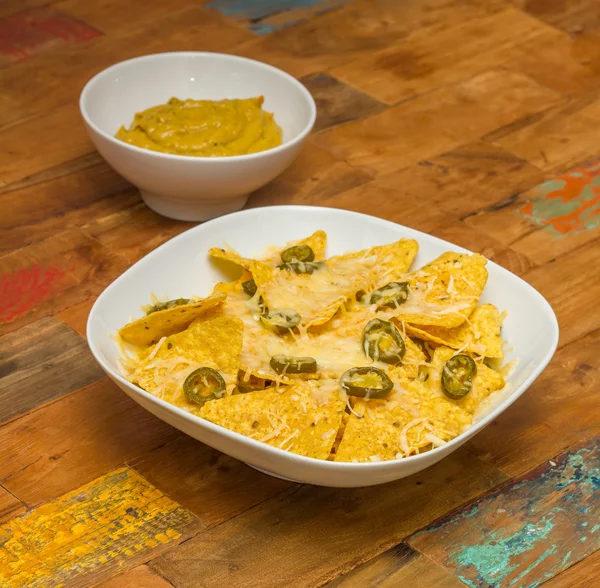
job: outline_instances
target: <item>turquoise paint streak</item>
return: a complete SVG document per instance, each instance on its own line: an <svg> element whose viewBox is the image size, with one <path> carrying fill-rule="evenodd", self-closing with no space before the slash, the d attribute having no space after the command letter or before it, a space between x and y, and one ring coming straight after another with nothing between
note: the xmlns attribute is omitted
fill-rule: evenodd
<svg viewBox="0 0 600 588"><path fill-rule="evenodd" d="M279 13L290 10L309 7L321 2L323 0L212 0L206 4L206 6L219 11L226 16L231 16L241 20L258 20Z"/></svg>

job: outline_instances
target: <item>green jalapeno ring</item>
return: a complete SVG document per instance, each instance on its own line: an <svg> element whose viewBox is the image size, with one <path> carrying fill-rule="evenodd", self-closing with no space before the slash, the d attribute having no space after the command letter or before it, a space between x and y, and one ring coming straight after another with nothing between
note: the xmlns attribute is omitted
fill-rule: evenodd
<svg viewBox="0 0 600 588"><path fill-rule="evenodd" d="M400 364L406 351L405 344L396 326L390 322L375 318L368 322L363 331L362 343L365 354L371 359L375 361L380 361L392 365L396 365Z"/></svg>
<svg viewBox="0 0 600 588"><path fill-rule="evenodd" d="M311 274L322 267L323 267L324 263L320 261L314 262L295 261L293 262L288 262L281 264L277 267L278 269L292 272L299 274Z"/></svg>
<svg viewBox="0 0 600 588"><path fill-rule="evenodd" d="M369 299L369 304L375 304L379 306L384 306L395 307L407 301L410 292L410 288L408 282L391 282L386 285L372 292Z"/></svg>
<svg viewBox="0 0 600 588"><path fill-rule="evenodd" d="M152 306L146 313L146 316L155 312L173 308L180 306L194 303L194 301L190 299L182 298L171 300L163 302L159 302Z"/></svg>
<svg viewBox="0 0 600 588"><path fill-rule="evenodd" d="M381 399L387 397L393 388L393 383L387 374L378 368L374 367L366 366L352 368L343 373L340 379L340 384L347 394L368 399ZM368 379L369 375L372 380L378 380L379 386L373 387ZM362 381L363 385L361 385L361 376L363 376Z"/></svg>
<svg viewBox="0 0 600 588"><path fill-rule="evenodd" d="M284 263L301 262L312 262L315 258L314 252L311 247L305 244L301 244L286 249L280 253L281 258Z"/></svg>
<svg viewBox="0 0 600 588"><path fill-rule="evenodd" d="M270 311L266 311L260 316L260 320L268 327L281 333L285 333L290 329L301 324L301 315L292 309L287 309Z"/></svg>
<svg viewBox="0 0 600 588"><path fill-rule="evenodd" d="M190 373L184 382L183 387L184 394L189 401L196 404L203 404L209 401L220 398L226 388L226 384L223 378L219 372L209 367L201 367Z"/></svg>
<svg viewBox="0 0 600 588"><path fill-rule="evenodd" d="M468 355L458 354L447 360L442 371L441 383L444 393L449 397L456 400L464 397L472 390L473 379L477 371L477 367L475 361Z"/></svg>
<svg viewBox="0 0 600 588"><path fill-rule="evenodd" d="M278 374L303 374L316 373L318 369L317 362L313 357L295 357L282 354L278 354L271 357L270 364L271 368Z"/></svg>
<svg viewBox="0 0 600 588"><path fill-rule="evenodd" d="M252 278L242 283L242 288L247 295L251 298L255 295L257 291L257 287L254 279Z"/></svg>

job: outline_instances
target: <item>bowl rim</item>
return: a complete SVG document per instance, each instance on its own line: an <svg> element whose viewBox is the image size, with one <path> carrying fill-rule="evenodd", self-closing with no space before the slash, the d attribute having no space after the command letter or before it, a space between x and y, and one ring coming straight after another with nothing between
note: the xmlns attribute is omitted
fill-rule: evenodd
<svg viewBox="0 0 600 588"><path fill-rule="evenodd" d="M184 238L191 232L201 232L207 223L226 223L230 216L251 216L266 208L272 208L291 213L301 209L313 212L317 209L328 214L338 214L361 217L367 221L399 228L407 233L406 238L416 238L420 235L441 245L450 246L457 251L472 254L472 251L439 238L395 222L362 213L331 207L317 207L305 205L278 205L274 206L251 208L221 216L191 228L172 238L151 251L126 270L105 288L95 301L89 314L86 329L86 339L93 356L111 379L117 380L137 395L141 395L150 401L191 423L199 424L213 432L275 457L285 457L293 463L323 470L335 470L348 472L356 470L385 470L389 468L402 467L400 464L426 462L437 455L440 459L452 452L476 434L507 409L525 392L547 366L553 357L557 348L559 339L559 324L553 309L545 297L526 281L512 272L488 259L488 265L513 280L517 280L541 305L552 328L552 340L543 358L520 385L516 387L483 418L474 423L466 430L443 445L423 453L394 460L387 460L376 462L340 462L318 459L300 455L261 442L206 420L155 396L129 381L105 362L91 334L91 325L103 299L111 289L121 282L132 269L142 263L147 263L163 249L173 242Z"/></svg>
<svg viewBox="0 0 600 588"><path fill-rule="evenodd" d="M316 103L311 93L298 79L281 69L261 61L233 54L203 51L175 51L169 52L154 53L132 58L118 62L100 71L87 81L82 90L79 99L79 107L81 115L88 127L111 143L133 151L166 160L181 161L209 161L214 162L218 165L223 162L248 161L272 154L279 153L303 142L314 126L317 114ZM214 57L228 61L249 62L274 72L291 82L305 98L310 108L310 115L308 123L298 135L291 140L276 147L255 153L220 157L182 155L159 152L135 146L120 140L101 129L92 119L86 109L86 101L94 86L99 80L127 64L138 62L173 58L198 57L208 57Z"/></svg>

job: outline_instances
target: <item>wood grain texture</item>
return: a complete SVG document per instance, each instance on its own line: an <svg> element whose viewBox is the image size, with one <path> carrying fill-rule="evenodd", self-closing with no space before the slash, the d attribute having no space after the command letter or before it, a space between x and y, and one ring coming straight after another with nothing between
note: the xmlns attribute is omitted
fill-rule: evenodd
<svg viewBox="0 0 600 588"><path fill-rule="evenodd" d="M54 498L83 484L132 459L177 438L179 433L138 406L110 381L105 379L62 398L0 428L0 483L25 503L32 505Z"/></svg>
<svg viewBox="0 0 600 588"><path fill-rule="evenodd" d="M599 330L560 349L548 367L526 393L467 444L467 448L483 460L489 462L512 478L518 476L575 445L600 434L600 423L596 410L598 403L598 388L600 384L600 359L597 352L600 341Z"/></svg>
<svg viewBox="0 0 600 588"><path fill-rule="evenodd" d="M26 506L12 494L2 487L0 487L0 523L4 522L25 512Z"/></svg>
<svg viewBox="0 0 600 588"><path fill-rule="evenodd" d="M586 558L544 583L545 588L594 588L600 576L600 549Z"/></svg>
<svg viewBox="0 0 600 588"><path fill-rule="evenodd" d="M552 25L563 29L569 33L574 34L580 33L588 29L595 29L600 27L600 15L596 0L513 0L516 5L527 11L536 17L545 21Z"/></svg>
<svg viewBox="0 0 600 588"><path fill-rule="evenodd" d="M386 551L380 555L326 584L327 588L354 587L365 587L393 588L398 586L449 588L464 588L464 584L441 567L403 543Z"/></svg>
<svg viewBox="0 0 600 588"><path fill-rule="evenodd" d="M129 465L152 483L196 515L206 526L215 526L296 485L291 483L262 474L246 465L215 450L189 437L184 436L129 463Z"/></svg>
<svg viewBox="0 0 600 588"><path fill-rule="evenodd" d="M55 318L59 320L85 338L88 317L95 300L96 299L90 299L70 307L56 314Z"/></svg>
<svg viewBox="0 0 600 588"><path fill-rule="evenodd" d="M124 574L114 577L99 585L99 588L172 588L172 584L159 576L145 564L129 571Z"/></svg>
<svg viewBox="0 0 600 588"><path fill-rule="evenodd" d="M0 423L30 410L41 404L100 380L104 373L93 358L81 336L55 318L45 318L0 338Z"/></svg>
<svg viewBox="0 0 600 588"><path fill-rule="evenodd" d="M197 586L196 579L202 577L203 586L248 586L259 577L261 586L296 586L319 585L389 548L428 520L476 496L506 479L503 475L460 451L422 474L378 487L342 490L305 486L281 499L274 498L255 508L201 534L151 562L151 566L179 588ZM471 475L466 479L461 473L468 465ZM211 558L198 558L197 553L210 552ZM321 537L326 537L327 541L317 541Z"/></svg>
<svg viewBox="0 0 600 588"><path fill-rule="evenodd" d="M343 159L354 165L363 166L379 174L389 173L458 147L462 143L474 141L492 130L530 115L562 100L558 94L519 74L503 71L489 71L449 88L440 89L370 117L322 132L317 138L317 143L331 151L335 157Z"/></svg>
<svg viewBox="0 0 600 588"><path fill-rule="evenodd" d="M409 544L445 567L470 587L489 586L527 586L533 588L600 548L600 493L600 451L597 438L586 445L566 453L482 498L475 504L461 509L408 539Z"/></svg>
<svg viewBox="0 0 600 588"><path fill-rule="evenodd" d="M198 529L199 524L196 518L131 470L120 469L5 524L0 527L0 579L7 588L19 587L92 586L125 566L131 566L167 549Z"/></svg>

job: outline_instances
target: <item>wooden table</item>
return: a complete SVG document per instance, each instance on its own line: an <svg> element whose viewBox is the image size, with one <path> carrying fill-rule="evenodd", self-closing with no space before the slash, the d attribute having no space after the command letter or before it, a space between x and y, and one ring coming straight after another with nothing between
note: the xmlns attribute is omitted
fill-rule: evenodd
<svg viewBox="0 0 600 588"><path fill-rule="evenodd" d="M600 157L600 2L593 0L215 0L203 3L185 0L3 0L0 13L0 585L9 587L92 586L116 587L283 586L506 586L591 587L600 584L600 303L600 167L593 162ZM249 207L286 203L333 206L374 214L438 236L481 253L519 275L541 291L553 305L561 325L560 347L553 361L528 393L466 446L431 469L396 483L366 489L340 490L295 485L266 476L183 435L149 415L109 382L86 349L85 322L94 298L134 261L191 225L158 217L143 205L138 192L103 163L85 134L76 103L82 86L97 71L126 57L168 50L204 50L236 53L271 63L300 78L317 98L319 115L316 129L294 167L250 198Z"/></svg>

